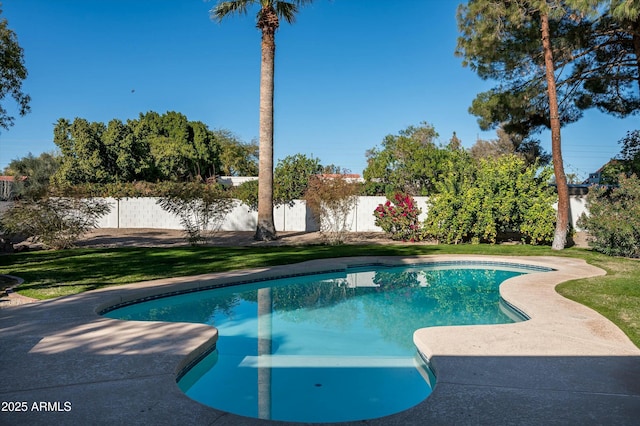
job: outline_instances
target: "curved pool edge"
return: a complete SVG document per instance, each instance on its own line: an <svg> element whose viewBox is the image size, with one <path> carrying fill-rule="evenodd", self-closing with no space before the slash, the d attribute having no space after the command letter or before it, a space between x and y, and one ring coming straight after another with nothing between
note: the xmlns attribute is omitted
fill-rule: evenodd
<svg viewBox="0 0 640 426"><path fill-rule="evenodd" d="M570 355L593 356L605 356L622 351L629 354L638 354L639 350L617 326L592 309L565 298L554 290L557 285L565 281L606 275L605 271L589 264L582 259L547 257L509 257L516 263L526 263L538 266L553 267L553 271L521 275L505 281L500 288L501 297L509 304L522 311L529 319L525 321L511 324L432 327L417 330L414 334L414 341L420 352L430 360L438 356L565 356Z"/></svg>
<svg viewBox="0 0 640 426"><path fill-rule="evenodd" d="M0 391L5 401L69 401L74 405L70 412L3 413L3 418L11 424L50 424L53 419L62 424L94 423L111 424L136 422L142 424L171 424L177 417L185 424L251 425L280 423L246 418L224 413L191 400L178 389L175 380L180 365L213 340L215 328L197 324L118 321L98 316L97 312L113 301L125 301L182 287L193 288L210 279L232 280L250 273L257 277L317 269L385 262L399 264L443 260L492 260L541 265L558 269L553 272L531 274L507 280L501 288L503 298L522 309L532 319L518 324L428 328L415 331L414 340L421 353L427 356L438 375L438 384L429 398L411 409L386 417L352 424L391 425L456 423L461 424L592 422L594 418L613 424L629 424L637 418L640 405L640 352L616 326L590 309L563 298L553 290L559 282L605 273L579 260L566 258L433 255L407 258L389 257L347 258L312 261L295 265L154 281L109 288L58 299L0 310L0 345L3 349L3 378ZM523 281L524 276L541 279Z"/></svg>
<svg viewBox="0 0 640 426"><path fill-rule="evenodd" d="M462 255L425 255L419 256L396 256L356 257L316 260L260 270L243 271L235 276L221 278L219 274L209 274L198 277L198 283L181 284L171 289L177 292L215 287L209 280L225 285L260 281L276 278L336 271L356 267L375 265L391 266L447 262L478 262L493 265L528 266L553 269L518 276L505 281L500 287L501 297L507 305L526 317L526 321L511 324L432 327L416 330L414 340L418 353L435 374L441 389L451 376L456 383L460 383L460 367L449 368L443 359L447 357L495 357L576 356L638 355L638 350L623 332L607 319L589 308L564 298L555 291L556 284L570 280L605 275L605 271L580 259L547 257ZM440 392L435 392L415 408L378 419L371 419L367 422L387 421L425 405L431 408ZM154 293L166 293L166 289L158 292L156 287ZM477 385L486 385L486 381Z"/></svg>

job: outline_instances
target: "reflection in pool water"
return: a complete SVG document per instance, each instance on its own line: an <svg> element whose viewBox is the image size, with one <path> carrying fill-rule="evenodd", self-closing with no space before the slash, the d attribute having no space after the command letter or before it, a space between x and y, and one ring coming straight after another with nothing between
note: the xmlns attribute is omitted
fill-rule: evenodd
<svg viewBox="0 0 640 426"><path fill-rule="evenodd" d="M206 323L219 328L217 347L179 379L179 386L190 397L215 408L250 417L288 421L323 422L358 420L380 417L404 410L421 402L430 394L434 381L433 375L417 355L412 336L417 328L440 325L513 323L515 316L501 308L498 287L504 280L533 270L468 264L454 265L425 264L406 267L373 267L350 269L345 272L280 279L179 295L131 305L109 312L106 316L123 319Z"/></svg>

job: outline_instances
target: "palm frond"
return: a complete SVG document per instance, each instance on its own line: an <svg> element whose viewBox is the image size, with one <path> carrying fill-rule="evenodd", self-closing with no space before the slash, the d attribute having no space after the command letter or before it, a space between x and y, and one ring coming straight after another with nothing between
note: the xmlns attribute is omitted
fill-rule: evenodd
<svg viewBox="0 0 640 426"><path fill-rule="evenodd" d="M308 4L312 3L315 0L291 0L293 1L289 1L289 3L292 3L299 7Z"/></svg>
<svg viewBox="0 0 640 426"><path fill-rule="evenodd" d="M312 3L315 0L292 0L290 1L278 0L273 1L273 6L278 16L284 19L289 23L295 22L295 17L299 10L301 6Z"/></svg>
<svg viewBox="0 0 640 426"><path fill-rule="evenodd" d="M276 1L273 5L274 8L278 17L285 19L290 24L295 21L295 16L299 9L297 2L280 1Z"/></svg>
<svg viewBox="0 0 640 426"><path fill-rule="evenodd" d="M215 7L210 10L210 14L211 18L219 22L223 20L226 16L235 14L239 15L243 15L247 14L248 7L258 2L258 0L228 0L224 1L220 1Z"/></svg>
<svg viewBox="0 0 640 426"><path fill-rule="evenodd" d="M295 16L298 12L301 6L311 3L314 0L225 0L221 0L216 6L210 10L210 14L211 18L219 22L223 20L226 16L235 14L238 15L246 15L250 6L256 4L260 5L261 9L258 13L258 19L262 10L273 7L278 17L282 18L292 24L295 20Z"/></svg>

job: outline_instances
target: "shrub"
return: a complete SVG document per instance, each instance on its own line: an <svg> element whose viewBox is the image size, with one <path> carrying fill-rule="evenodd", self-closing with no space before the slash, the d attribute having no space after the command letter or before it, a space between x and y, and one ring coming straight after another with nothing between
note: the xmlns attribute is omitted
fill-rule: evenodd
<svg viewBox="0 0 640 426"><path fill-rule="evenodd" d="M325 242L334 245L344 243L349 230L348 218L351 211L355 206L360 189L360 185L354 182L350 182L342 175L338 175L327 179L317 175L311 177L309 180L308 188L305 194L305 200L316 220L319 224L321 234Z"/></svg>
<svg viewBox="0 0 640 426"><path fill-rule="evenodd" d="M188 241L191 245L206 244L220 227L226 216L234 207L236 203L235 199L230 198L230 194L217 185L192 182L181 184L175 184L168 187L163 196L158 200L158 204L165 210L179 217Z"/></svg>
<svg viewBox="0 0 640 426"><path fill-rule="evenodd" d="M374 211L375 221L375 225L380 227L394 240L410 241L412 242L421 240L423 236L422 228L419 219L421 211L416 205L415 200L410 196L405 194L397 193L393 198L393 203L390 199L384 204L380 204Z"/></svg>
<svg viewBox="0 0 640 426"><path fill-rule="evenodd" d="M252 180L243 183L237 187L232 189L234 196L247 206L249 207L249 211L257 211L258 207L258 180Z"/></svg>
<svg viewBox="0 0 640 426"><path fill-rule="evenodd" d="M589 245L596 251L613 256L623 256L636 258L640 257L640 179L634 175L627 177L623 174L618 177L619 187L591 187L587 196L587 207L590 215L583 214L578 221L578 225L586 230L590 235Z"/></svg>
<svg viewBox="0 0 640 426"><path fill-rule="evenodd" d="M34 242L40 242L49 248L60 249L72 247L82 235L91 229L96 227L98 219L110 212L110 207L104 200L72 198L49 197L33 200L24 200L16 201L2 216L0 223L0 228L4 234L10 237L21 236L25 238L32 238Z"/></svg>
<svg viewBox="0 0 640 426"><path fill-rule="evenodd" d="M477 165L470 164L466 170L448 174L439 185L439 194L433 196L429 204L429 212L425 225L426 235L436 238L442 243L481 242L494 243L503 239L518 238L524 242L535 244L550 243L553 239L555 218L556 214L552 206L556 197L548 182L552 171L547 167L538 175L536 165L526 167L524 160L514 155L506 155L493 159L481 159Z"/></svg>

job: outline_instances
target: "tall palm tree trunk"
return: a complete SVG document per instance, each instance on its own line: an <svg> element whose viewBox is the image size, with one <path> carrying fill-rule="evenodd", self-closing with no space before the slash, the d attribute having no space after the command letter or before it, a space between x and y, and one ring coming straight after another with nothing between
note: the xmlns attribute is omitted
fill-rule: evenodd
<svg viewBox="0 0 640 426"><path fill-rule="evenodd" d="M278 21L274 10L272 15L269 11L265 11L257 25L262 31L260 89L259 138L259 168L258 213L257 227L254 239L261 241L269 241L277 238L273 215L273 165L274 105L274 70L275 48L275 33ZM275 27L273 22L275 19Z"/></svg>
<svg viewBox="0 0 640 426"><path fill-rule="evenodd" d="M545 13L541 13L541 30L549 103L551 137L552 141L552 157L554 172L557 188L558 197L557 218L554 239L552 245L552 249L557 250L561 250L565 248L569 223L569 199L567 179L564 170L561 148L561 127L556 90L555 71L552 51L548 15Z"/></svg>

